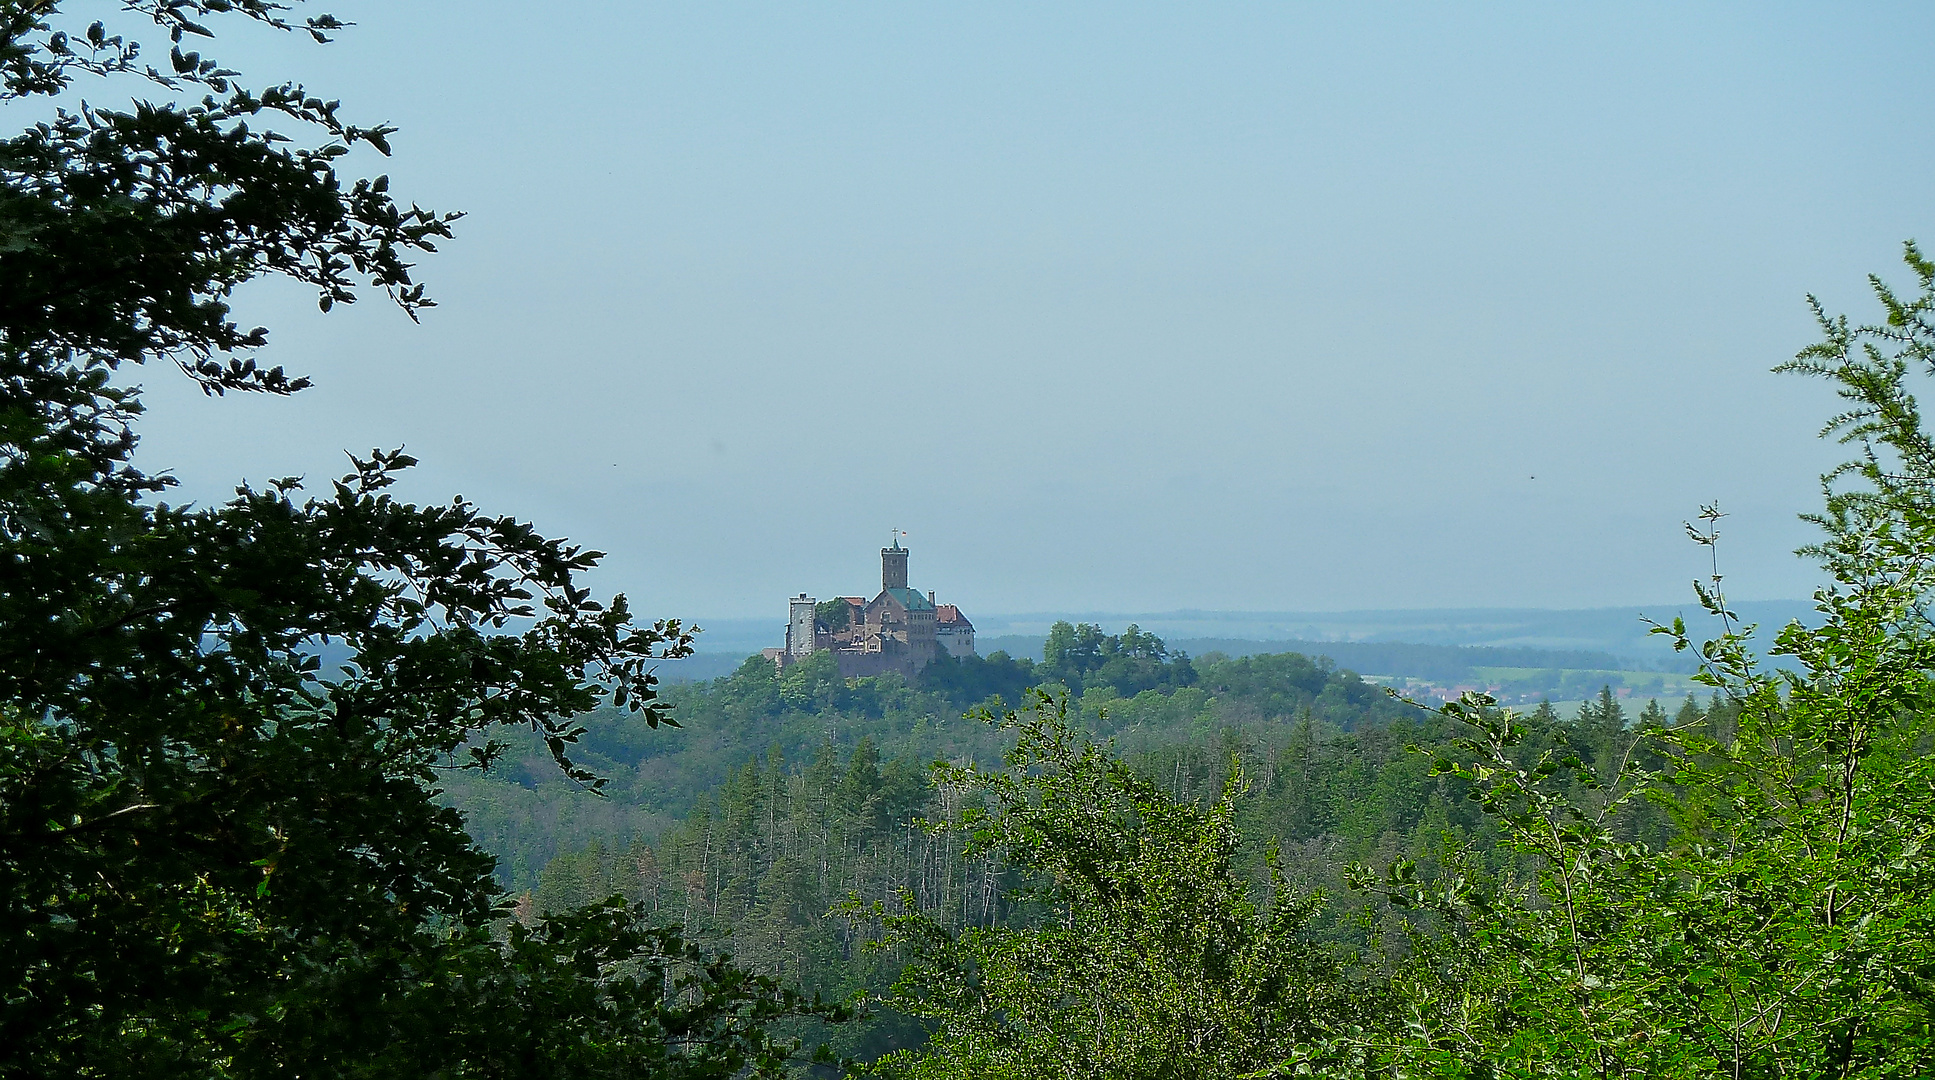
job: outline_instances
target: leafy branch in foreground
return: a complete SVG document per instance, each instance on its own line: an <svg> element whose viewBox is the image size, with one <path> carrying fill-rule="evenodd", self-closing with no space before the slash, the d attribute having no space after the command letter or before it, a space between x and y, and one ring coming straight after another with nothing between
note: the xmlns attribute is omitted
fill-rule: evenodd
<svg viewBox="0 0 1935 1080"><path fill-rule="evenodd" d="M376 451L317 496L284 479L205 508L167 505L168 481L133 468L138 395L112 379L122 363L170 358L208 390L299 391L307 382L245 358L266 336L232 323L226 298L239 283L273 273L316 287L324 308L374 286L412 315L428 303L406 260L448 233L449 218L392 203L384 177L343 182L335 170L354 144L386 151L387 128L357 129L295 86L248 92L233 73L181 47L224 14L324 36L341 25L325 15L295 24L269 0L136 0L120 13L169 33L171 73L142 66L138 45L98 24L63 30L58 0L0 0L0 81L6 100L62 95L80 77L211 93L199 103L137 101L121 112L54 101L55 118L0 143L0 1076L148 1077L345 1076L778 1076L795 1046L772 1033L778 1017L844 1015L690 949L635 911L609 904L519 927L459 813L439 803L442 770L490 764L497 732L535 730L567 776L598 784L569 754L582 729L571 718L610 704L654 727L671 722L653 665L689 653L693 632L675 621L636 624L622 596L600 603L580 582L601 555L462 501L420 507L390 492L410 457ZM254 122L272 117L315 136L306 147ZM322 672L319 647L347 649L341 672Z"/></svg>
<svg viewBox="0 0 1935 1080"><path fill-rule="evenodd" d="M1827 535L1810 549L1834 579L1815 594L1818 626L1786 625L1770 650L1790 663L1778 670L1756 664L1715 580L1699 597L1723 622L1723 636L1701 647L1703 680L1726 692L1738 715L1724 727L1708 720L1638 733L1638 754L1658 760L1654 770L1621 770L1610 797L1582 806L1565 775L1583 775L1583 762L1545 759L1529 770L1515 763L1516 723L1481 699L1446 707L1475 730L1464 761L1440 760L1439 770L1465 779L1517 848L1539 856L1540 873L1529 896L1422 888L1393 871L1380 886L1456 920L1451 934L1418 937L1419 962L1409 970L1413 1040L1358 1042L1365 1072L1428 1070L1455 1075L1744 1076L1913 1076L1935 1067L1935 882L1924 855L1935 836L1935 760L1930 759L1935 643L1926 614L1935 541L1935 462L1907 377L1935 357L1935 268L1910 244L1906 256L1921 293L1907 301L1875 281L1887 322L1862 328L1820 314L1824 338L1782 369L1828 377L1851 406L1825 429L1859 448L1855 459L1823 478L1826 511L1808 517ZM1677 832L1659 847L1620 842L1603 809L1643 797L1671 813ZM1662 630L1683 650L1694 648L1682 621Z"/></svg>
<svg viewBox="0 0 1935 1080"><path fill-rule="evenodd" d="M411 275L413 253L434 251L458 216L395 203L386 176L343 181L335 169L359 145L388 155L390 126L358 127L339 118L339 105L287 83L250 91L237 73L180 46L186 39L211 37L216 17L242 17L284 30L303 29L321 40L343 24L328 15L291 23L285 5L258 0L137 0L109 18L161 27L174 43L165 72L142 61L139 43L97 21L84 24L63 14L61 3L0 0L0 101L47 98L54 114L0 144L0 349L63 356L76 353L110 366L169 358L209 391L247 390L289 394L308 385L307 379L257 365L249 355L268 341L265 328L243 329L232 320L228 298L242 282L273 273L314 287L322 309L355 301L359 285L381 289L412 316L432 303ZM125 79L172 96L115 110L71 99L75 78Z"/></svg>

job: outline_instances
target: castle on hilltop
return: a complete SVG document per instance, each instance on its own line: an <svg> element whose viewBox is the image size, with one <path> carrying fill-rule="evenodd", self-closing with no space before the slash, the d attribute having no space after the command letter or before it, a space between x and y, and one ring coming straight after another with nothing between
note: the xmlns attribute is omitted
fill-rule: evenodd
<svg viewBox="0 0 1935 1080"><path fill-rule="evenodd" d="M785 648L764 650L764 654L782 669L820 651L831 652L843 678L871 676L894 671L913 678L942 654L958 657L974 655L974 627L955 605L938 605L933 592L924 594L908 587L908 550L900 545L898 532L891 547L882 550L882 589L871 601L859 596L839 597L822 602L804 594L790 598Z"/></svg>

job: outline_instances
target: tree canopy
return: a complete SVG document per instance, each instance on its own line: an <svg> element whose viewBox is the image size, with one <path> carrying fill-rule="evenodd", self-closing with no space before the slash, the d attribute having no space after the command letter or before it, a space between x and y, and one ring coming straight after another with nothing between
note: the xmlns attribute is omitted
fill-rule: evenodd
<svg viewBox="0 0 1935 1080"><path fill-rule="evenodd" d="M415 506L389 491L411 457L377 450L313 494L300 479L281 479L207 508L168 505L169 479L132 466L140 398L114 375L122 365L169 360L210 392L297 393L309 380L254 361L268 334L234 324L227 299L240 283L271 274L313 286L324 310L376 288L413 316L430 304L408 261L447 234L454 217L394 202L385 177L346 179L336 171L354 146L388 153L390 129L349 124L336 105L290 83L257 88L190 45L243 18L324 41L343 24L265 0L137 0L90 22L47 0L0 0L0 101L42 100L50 117L0 143L0 1075L32 1076L473 1075L716 1076L779 1068L791 1047L768 1030L776 1015L817 1008L607 906L513 927L489 857L435 796L446 773L490 765L506 729L535 733L564 774L589 787L601 782L570 759L580 716L604 704L669 724L652 665L688 651L692 633L677 622L637 623L622 596L599 601L578 580L601 556L465 502ZM142 26L167 38L167 59L154 62L133 36ZM322 672L318 647L347 649L341 671ZM141 94L123 109L98 104L117 85Z"/></svg>
<svg viewBox="0 0 1935 1080"><path fill-rule="evenodd" d="M1171 655L1162 639L1132 624L1120 635L1105 634L1098 625L1060 621L1053 624L1043 646L1042 674L1061 681L1078 693L1088 685L1110 686L1127 695L1155 686L1185 686L1194 682L1197 674L1187 655Z"/></svg>

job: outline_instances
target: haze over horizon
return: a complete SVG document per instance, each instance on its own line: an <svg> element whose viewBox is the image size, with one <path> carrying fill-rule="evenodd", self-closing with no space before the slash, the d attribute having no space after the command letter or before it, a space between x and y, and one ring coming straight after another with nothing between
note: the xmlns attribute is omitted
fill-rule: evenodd
<svg viewBox="0 0 1935 1080"><path fill-rule="evenodd" d="M134 369L149 394L142 461L182 477L181 498L220 498L238 479L338 475L344 451L404 445L425 463L406 494L436 502L456 491L612 554L599 580L647 615L780 619L786 595L870 591L889 528L908 529L913 583L975 613L1039 611L1283 611L1610 607L1682 597L1707 564L1679 525L1707 501L1726 509L1721 567L1739 599L1804 597L1817 575L1793 554L1836 448L1813 439L1835 402L1826 386L1767 371L1816 338L1804 294L1866 320L1865 274L1899 277L1899 242L1935 238L1920 45L1935 27L1927 6L1646 8L1624 10L1090 6L941 9L553 5L575 34L534 35L511 5L355 1L330 8L357 25L327 49L259 33L238 67L312 73L354 122L396 122L394 188L408 201L468 212L455 241L419 268L438 304L417 327L375 298L324 319L302 289L251 285L237 314L274 330L263 359L318 379L294 400L204 400L171 371Z"/></svg>
<svg viewBox="0 0 1935 1080"><path fill-rule="evenodd" d="M1667 638L1651 633L1650 625L1683 617L1695 642L1718 636L1719 624L1690 598L1684 603L1653 603L1592 609L1483 608L1312 612L1179 610L1163 612L1056 611L972 613L978 652L985 657L998 650L1039 659L1043 641L1056 621L1096 623L1105 633L1120 633L1131 625L1164 639L1170 648L1196 654L1212 651L1314 651L1306 646L1336 643L1498 647L1605 653L1644 668L1664 666L1680 671L1695 659L1692 653L1676 654ZM745 656L785 643L784 617L716 619L700 616L691 621L701 628L695 661L670 664L662 673L675 678L709 678L732 671ZM1797 599L1730 603L1744 624L1758 627L1755 637L1763 649L1783 625L1796 619L1811 626L1818 621L1811 602Z"/></svg>

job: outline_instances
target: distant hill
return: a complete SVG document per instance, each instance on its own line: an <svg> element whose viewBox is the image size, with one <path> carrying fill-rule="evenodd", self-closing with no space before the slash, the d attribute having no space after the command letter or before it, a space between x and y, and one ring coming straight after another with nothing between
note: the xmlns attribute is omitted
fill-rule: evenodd
<svg viewBox="0 0 1935 1080"><path fill-rule="evenodd" d="M1455 681L1470 677L1475 667L1613 670L1629 667L1631 662L1610 653L1585 650L1550 650L1527 647L1455 646L1391 642L1320 642L1306 641L1248 642L1226 639L1182 639L1173 646L1197 656L1219 652L1232 657L1290 652L1328 657L1341 668L1365 674L1398 675L1434 680Z"/></svg>
<svg viewBox="0 0 1935 1080"><path fill-rule="evenodd" d="M976 615L977 643L984 655L998 649L1038 657L1040 645L1053 621L1090 622L1115 632L1131 623L1193 653L1214 650L1231 654L1319 649L1346 666L1355 667L1338 651L1346 644L1394 644L1539 650L1561 654L1593 653L1618 658L1614 664L1552 664L1549 657L1533 664L1470 660L1475 666L1582 666L1671 671L1689 670L1689 659L1674 654L1665 638L1650 634L1645 616L1664 623L1683 616L1697 640L1716 633L1709 617L1692 601L1595 609L1440 609L1334 612L1249 612L1183 611L1147 613ZM1809 620L1814 610L1807 600L1741 602L1734 607L1743 618L1762 627L1763 639L1791 619Z"/></svg>
<svg viewBox="0 0 1935 1080"><path fill-rule="evenodd" d="M1475 668L1514 668L1611 671L1633 667L1631 661L1606 652L1583 650L1552 650L1524 647L1455 646L1392 642L1311 641L1299 640L1258 641L1228 638L1198 638L1167 641L1169 647L1197 657L1221 655L1233 658L1286 653L1329 658L1340 668L1368 675L1395 675L1437 681L1455 682L1471 678ZM979 644L983 656L1004 650L1012 656L1039 659L1043 638L1015 635L993 638Z"/></svg>
<svg viewBox="0 0 1935 1080"><path fill-rule="evenodd" d="M977 649L984 657L998 650L1039 660L1048 627L1058 620L1094 623L1113 633L1133 623L1195 656L1214 651L1234 656L1287 652L1329 656L1342 667L1368 674L1398 674L1431 679L1461 679L1474 667L1691 671L1691 657L1674 654L1665 639L1651 635L1643 616L1665 622L1684 616L1697 638L1713 634L1708 617L1690 602L1597 609L1437 609L1337 612L1228 612L1188 610L1152 613L1038 613L1009 615L968 612L977 625ZM704 681L731 673L749 655L784 642L784 619L695 619L702 630L695 657L662 665L659 673L666 682ZM1740 616L1763 627L1762 642L1790 619L1809 619L1813 607L1805 600L1747 602L1735 605Z"/></svg>
<svg viewBox="0 0 1935 1080"><path fill-rule="evenodd" d="M658 666L657 675L663 683L672 684L707 681L729 675L738 670L749 656L757 652L741 653L701 652L682 660L661 662Z"/></svg>

